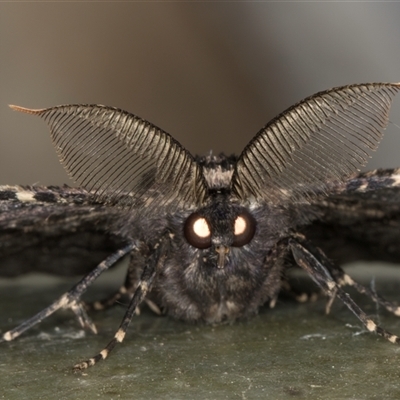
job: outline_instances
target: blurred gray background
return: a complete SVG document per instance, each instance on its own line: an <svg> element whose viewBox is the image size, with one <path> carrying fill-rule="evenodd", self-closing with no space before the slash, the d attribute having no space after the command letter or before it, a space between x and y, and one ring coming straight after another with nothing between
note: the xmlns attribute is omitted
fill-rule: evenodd
<svg viewBox="0 0 400 400"><path fill-rule="evenodd" d="M69 103L101 103L126 109L156 124L171 134L193 153L217 152L238 153L261 127L277 114L308 95L334 86L373 81L400 81L400 3L269 2L112 2L15 2L0 3L0 184L61 184L69 180L57 160L45 123L38 118L10 111L8 103L37 108ZM77 331L76 324L63 322L68 316L60 314L16 342L1 348L0 378L4 399L52 398L56 389L60 399L82 399L139 398L207 398L342 399L399 399L399 348L367 335L360 335L360 326L348 310L335 303L335 311L328 317L323 316L325 304L323 300L310 305L298 306L280 304L272 313L266 312L248 323L198 328L167 319L148 317L136 319L129 332L130 336L109 360L83 375L71 375L69 366L104 345L122 318L123 308L97 317L100 334L76 340L63 334ZM54 285L31 288L32 280L28 277L28 286L6 284L1 288L4 326L9 326L30 316L65 291ZM400 166L400 128L400 103L398 99L391 114L392 122L384 141L369 166ZM398 278L389 275L386 281L378 280L389 299L396 299ZM378 319L387 329L399 332L398 319L380 313ZM379 313L374 306L366 306L367 314ZM373 275L362 265L362 272L368 279Z"/></svg>
<svg viewBox="0 0 400 400"><path fill-rule="evenodd" d="M74 3L62 2L42 3L0 3L0 184L59 184L69 181L55 156L44 121L11 111L6 104L38 108L67 103L98 103L120 107L147 119L170 133L193 153L218 152L237 153L266 122L284 109L308 95L334 86L371 81L400 81L400 3L369 3L296 2L288 3L208 2ZM392 124L381 147L369 166L400 166L399 146L400 129ZM400 125L400 106L396 103L390 119Z"/></svg>

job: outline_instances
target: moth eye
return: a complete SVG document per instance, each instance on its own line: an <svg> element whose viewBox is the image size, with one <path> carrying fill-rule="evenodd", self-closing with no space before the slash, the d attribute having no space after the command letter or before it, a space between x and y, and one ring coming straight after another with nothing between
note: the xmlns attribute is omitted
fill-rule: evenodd
<svg viewBox="0 0 400 400"><path fill-rule="evenodd" d="M243 212L236 217L234 224L234 240L232 244L233 246L238 247L244 246L250 242L254 236L256 227L256 223L254 217L250 213L246 211L247 212Z"/></svg>
<svg viewBox="0 0 400 400"><path fill-rule="evenodd" d="M201 216L197 213L192 213L188 218L185 223L184 228L184 235L187 241L193 246L200 249L204 249L211 246L211 232L207 220Z"/></svg>

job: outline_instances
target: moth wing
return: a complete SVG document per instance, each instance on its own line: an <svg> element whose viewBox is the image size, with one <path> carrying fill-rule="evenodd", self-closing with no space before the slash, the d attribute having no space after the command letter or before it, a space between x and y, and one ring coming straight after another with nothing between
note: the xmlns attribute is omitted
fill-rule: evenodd
<svg viewBox="0 0 400 400"><path fill-rule="evenodd" d="M96 206L87 204L86 200L88 193L81 189L65 188L16 187L2 186L0 190L0 276L5 277L15 276L31 272L45 272L57 275L82 275L87 273L114 251L122 247L127 242L124 238L111 234L109 230L111 222L121 217L120 212L101 205Z"/></svg>
<svg viewBox="0 0 400 400"><path fill-rule="evenodd" d="M313 198L314 194L327 193L333 185L344 181L353 173L366 164L371 152L376 149L383 135L383 131L388 122L388 113L394 96L400 89L400 84L375 83L354 85L337 88L316 94L291 107L267 124L246 147L240 156L232 180L232 188L238 197L245 199L251 197L280 203L297 201L307 201Z"/></svg>
<svg viewBox="0 0 400 400"><path fill-rule="evenodd" d="M156 209L183 208L201 204L206 196L206 185L200 168L190 153L168 134L150 123L134 115L119 109L97 105L66 105L38 110L32 110L16 106L10 106L16 110L40 116L49 123L52 139L61 162L69 174L77 183L88 191L94 192L98 201L117 204L129 208L140 208L141 213Z"/></svg>
<svg viewBox="0 0 400 400"><path fill-rule="evenodd" d="M360 260L375 260L399 263L400 259L400 169L393 170L381 170L360 174L344 184L340 190L324 199L315 200L308 209L302 212L312 213L318 216L316 220L303 231L308 238L321 248L328 256L337 262L342 263Z"/></svg>

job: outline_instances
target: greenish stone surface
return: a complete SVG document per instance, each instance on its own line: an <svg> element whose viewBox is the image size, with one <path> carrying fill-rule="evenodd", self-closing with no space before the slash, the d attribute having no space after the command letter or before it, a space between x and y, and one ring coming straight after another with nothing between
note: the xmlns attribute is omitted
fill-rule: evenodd
<svg viewBox="0 0 400 400"><path fill-rule="evenodd" d="M71 368L75 363L93 355L102 348L113 335L124 313L124 307L119 307L91 315L99 330L98 336L82 331L69 311L60 311L13 342L0 344L0 398L13 399L245 399L400 399L400 348L364 331L358 321L339 301L335 301L330 315L324 315L325 298L309 304L298 304L291 301L279 301L274 310L264 308L257 317L231 325L211 326L197 326L154 315L146 311L134 319L124 343L114 350L109 359L82 373L73 373ZM39 277L0 281L0 328L3 333L43 308L70 287L72 282ZM390 299L399 299L400 269L395 267L369 266L362 265L348 269L349 273L368 285L375 276L376 291ZM362 296L354 294L353 298L370 315L383 326L394 333L400 334L400 320L381 309ZM97 298L113 290L121 279L121 270L118 276L98 283L91 294L92 298Z"/></svg>

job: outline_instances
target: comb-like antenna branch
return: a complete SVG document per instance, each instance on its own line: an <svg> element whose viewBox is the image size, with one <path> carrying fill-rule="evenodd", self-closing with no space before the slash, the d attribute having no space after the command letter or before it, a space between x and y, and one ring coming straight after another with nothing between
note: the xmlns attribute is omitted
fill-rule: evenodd
<svg viewBox="0 0 400 400"><path fill-rule="evenodd" d="M334 184L342 182L350 175L366 164L371 154L378 146L388 122L388 114L394 97L400 89L400 83L374 83L345 86L318 93L291 107L262 128L244 150L238 160L237 167L232 178L232 189L242 199L253 197L270 201L285 202L298 200L305 201L316 194L325 191Z"/></svg>
<svg viewBox="0 0 400 400"><path fill-rule="evenodd" d="M97 105L68 105L36 110L10 105L13 110L40 116L48 122L54 144L61 162L71 177L86 190L95 192L98 200L107 203L113 203L119 206L132 208L143 206L141 212L148 212L161 206L166 210L197 206L204 202L206 195L206 184L200 167L189 152L168 134L143 119L119 109Z"/></svg>

